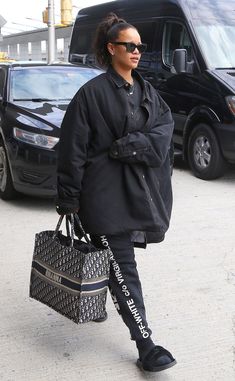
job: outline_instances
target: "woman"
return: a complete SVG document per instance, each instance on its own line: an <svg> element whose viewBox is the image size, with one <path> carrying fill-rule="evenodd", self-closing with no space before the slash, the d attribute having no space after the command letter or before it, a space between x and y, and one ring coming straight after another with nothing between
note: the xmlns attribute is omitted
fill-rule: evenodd
<svg viewBox="0 0 235 381"><path fill-rule="evenodd" d="M142 292L134 255L134 246L145 247L148 242L160 242L168 228L172 205L171 174L169 151L173 128L172 118L168 107L160 97L154 88L135 71L145 47L136 28L111 13L98 26L95 43L97 61L108 70L85 84L77 93L69 105L62 124L58 165L58 189L57 210L59 214L78 213L84 227L96 245L105 245L107 239L113 253L109 285L112 297L121 316L130 331L131 339L135 341L139 354L138 364L142 369L150 371L160 371L173 366L176 362L170 352L154 343L151 338L151 332L147 322Z"/></svg>

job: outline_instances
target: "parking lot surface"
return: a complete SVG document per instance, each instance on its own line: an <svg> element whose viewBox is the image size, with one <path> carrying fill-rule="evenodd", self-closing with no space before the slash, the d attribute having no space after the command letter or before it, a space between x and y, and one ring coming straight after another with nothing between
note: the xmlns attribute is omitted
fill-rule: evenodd
<svg viewBox="0 0 235 381"><path fill-rule="evenodd" d="M108 297L108 320L103 323L89 323L78 326L41 304L29 298L28 294L30 271L35 233L42 230L53 229L57 222L58 216L54 210L53 201L27 197L10 202L0 201L0 301L0 381L91 381L96 380L109 381L124 380L193 381L234 381L235 377L235 236L234 232L235 220L235 170L228 171L223 178L210 182L200 180L192 176L188 169L181 165L177 165L173 172L174 205L171 226L163 243L149 245L146 250L136 249L136 256L141 279L149 323L155 341L169 349L177 359L177 365L171 369L157 374L143 374L135 365L137 352L134 343L130 341L128 332Z"/></svg>

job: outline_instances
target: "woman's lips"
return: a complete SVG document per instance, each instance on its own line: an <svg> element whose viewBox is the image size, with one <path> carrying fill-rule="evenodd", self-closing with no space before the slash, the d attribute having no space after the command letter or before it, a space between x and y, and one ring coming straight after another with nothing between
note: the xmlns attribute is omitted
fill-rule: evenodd
<svg viewBox="0 0 235 381"><path fill-rule="evenodd" d="M139 58L133 58L135 57L131 58L130 58L132 62L137 63L139 62Z"/></svg>

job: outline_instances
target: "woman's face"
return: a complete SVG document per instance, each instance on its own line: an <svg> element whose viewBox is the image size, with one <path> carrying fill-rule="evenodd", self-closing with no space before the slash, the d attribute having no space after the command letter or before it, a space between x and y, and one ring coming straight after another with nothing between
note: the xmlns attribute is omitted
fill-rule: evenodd
<svg viewBox="0 0 235 381"><path fill-rule="evenodd" d="M108 45L108 49L110 53L112 58L112 62L113 66L122 70L127 71L137 68L141 55L137 47L131 52L127 52L128 48L124 45L119 44L115 44L115 42L133 43L137 45L141 44L141 39L139 34L137 30L133 28L129 28L120 32L118 37L114 43L110 42Z"/></svg>

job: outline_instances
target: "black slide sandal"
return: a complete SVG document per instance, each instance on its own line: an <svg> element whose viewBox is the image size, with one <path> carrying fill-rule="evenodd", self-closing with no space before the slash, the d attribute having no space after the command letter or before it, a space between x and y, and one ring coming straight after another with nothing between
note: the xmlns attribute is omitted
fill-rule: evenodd
<svg viewBox="0 0 235 381"><path fill-rule="evenodd" d="M172 367L177 363L169 351L160 346L155 346L147 355L143 360L143 361L139 359L137 361L137 365L141 370L151 372L157 372L165 370Z"/></svg>

